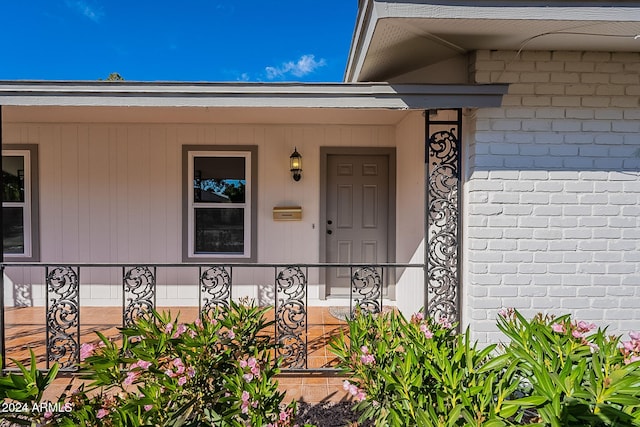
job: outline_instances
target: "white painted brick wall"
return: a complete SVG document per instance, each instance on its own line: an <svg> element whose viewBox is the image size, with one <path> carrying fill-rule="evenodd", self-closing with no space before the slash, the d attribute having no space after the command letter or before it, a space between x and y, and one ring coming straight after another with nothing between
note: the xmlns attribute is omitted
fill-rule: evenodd
<svg viewBox="0 0 640 427"><path fill-rule="evenodd" d="M511 83L502 107L475 111L467 143L464 234L463 323L469 323L480 343L499 340L495 322L498 309L515 306L529 316L538 312L571 313L577 318L610 327L609 332L622 334L640 328L640 53L574 52L527 52L481 51L476 53L471 68L475 83Z"/></svg>

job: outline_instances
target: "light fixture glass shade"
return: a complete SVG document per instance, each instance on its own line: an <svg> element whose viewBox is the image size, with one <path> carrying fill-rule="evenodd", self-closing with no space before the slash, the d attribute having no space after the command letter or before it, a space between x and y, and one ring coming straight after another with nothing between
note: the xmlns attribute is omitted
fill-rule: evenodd
<svg viewBox="0 0 640 427"><path fill-rule="evenodd" d="M297 152L297 148L294 148L294 152L290 155L290 169L292 176L295 181L299 181L301 177L302 165L302 159L301 155Z"/></svg>

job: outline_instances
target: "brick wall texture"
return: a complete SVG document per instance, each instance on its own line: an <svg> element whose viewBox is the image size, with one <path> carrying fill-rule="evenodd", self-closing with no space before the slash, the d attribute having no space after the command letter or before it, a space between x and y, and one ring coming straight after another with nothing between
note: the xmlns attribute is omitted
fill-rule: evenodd
<svg viewBox="0 0 640 427"><path fill-rule="evenodd" d="M572 313L577 319L592 321L618 335L640 327L640 53L501 51L478 51L471 62L471 76L476 83L511 83L501 108L476 110L470 122L465 155L464 270L462 297L464 323L470 323L477 339L482 343L500 340L494 321L500 307L515 307L527 315L538 313Z"/></svg>

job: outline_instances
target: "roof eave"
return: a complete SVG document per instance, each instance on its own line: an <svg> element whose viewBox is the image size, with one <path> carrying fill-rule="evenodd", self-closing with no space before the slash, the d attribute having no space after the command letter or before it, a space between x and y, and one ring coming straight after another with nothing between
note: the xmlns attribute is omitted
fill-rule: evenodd
<svg viewBox="0 0 640 427"><path fill-rule="evenodd" d="M157 82L113 82L41 81L0 81L0 105L25 106L38 106L187 107L231 108L238 107L291 108L344 108L367 109L415 109L499 106L508 86L503 84L487 85L395 85L384 83L344 83L310 84L292 83L280 84Z"/></svg>

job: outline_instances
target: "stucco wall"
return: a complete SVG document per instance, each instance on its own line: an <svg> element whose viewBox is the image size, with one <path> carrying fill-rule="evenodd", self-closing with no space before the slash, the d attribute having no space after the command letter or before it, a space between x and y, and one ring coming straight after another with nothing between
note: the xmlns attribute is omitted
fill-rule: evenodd
<svg viewBox="0 0 640 427"><path fill-rule="evenodd" d="M409 114L402 125L256 125L125 123L101 123L105 118L79 123L4 123L4 140L6 144L30 143L38 145L40 164L40 241L42 262L69 263L180 263L182 259L182 145L258 145L257 263L320 263L320 195L320 147L398 147L397 197L398 235L396 246L398 262L411 262L420 244L420 237L411 231L422 228L422 205L415 195L414 187L421 188L421 178L414 171L422 168L421 157L414 154L422 148L421 141L423 129L420 112ZM93 283L80 289L83 305L118 305L122 302L121 270L87 269L81 270L81 283ZM165 269L158 269L158 305L197 305L197 270ZM43 305L43 269L13 269L9 271L5 299L9 305L14 301L13 284L30 284L32 304ZM257 284L269 288L275 275L272 269L234 270L234 286L234 296L260 297ZM275 222L272 218L272 207L292 205L303 207L303 221ZM289 171L289 157L295 145L303 157L302 181L294 182ZM309 300L319 299L319 269L309 269ZM398 277L405 287L422 281L421 271L417 277L404 273Z"/></svg>
<svg viewBox="0 0 640 427"><path fill-rule="evenodd" d="M465 243L464 318L481 342L500 339L494 324L497 311L503 307L516 307L528 315L539 312L572 313L579 319L593 321L601 326L610 325L610 332L619 333L640 328L640 54L595 52L530 52L478 51L473 58L472 75L476 83L500 82L512 84L501 108L476 110L467 149Z"/></svg>

